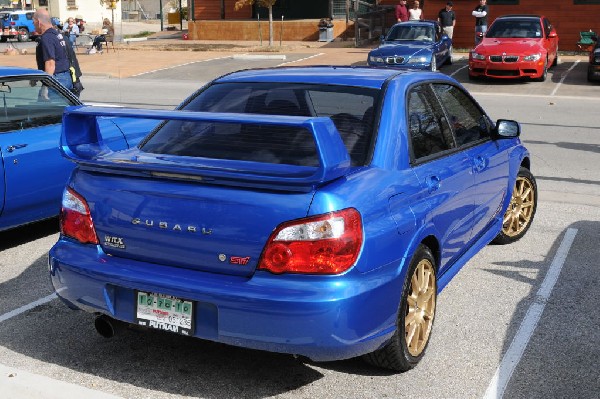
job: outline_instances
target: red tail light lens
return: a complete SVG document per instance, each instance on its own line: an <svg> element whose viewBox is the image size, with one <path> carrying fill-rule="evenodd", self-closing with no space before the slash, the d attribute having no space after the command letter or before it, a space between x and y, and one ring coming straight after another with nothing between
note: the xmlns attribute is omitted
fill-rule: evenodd
<svg viewBox="0 0 600 399"><path fill-rule="evenodd" d="M258 268L275 273L338 274L347 270L356 262L362 245L363 235L361 218L357 209L349 208L343 210L326 214L285 223L279 226L272 234L263 252Z"/></svg>
<svg viewBox="0 0 600 399"><path fill-rule="evenodd" d="M82 243L99 244L87 202L83 197L68 187L63 193L62 206L60 214L60 229L62 234L72 238Z"/></svg>

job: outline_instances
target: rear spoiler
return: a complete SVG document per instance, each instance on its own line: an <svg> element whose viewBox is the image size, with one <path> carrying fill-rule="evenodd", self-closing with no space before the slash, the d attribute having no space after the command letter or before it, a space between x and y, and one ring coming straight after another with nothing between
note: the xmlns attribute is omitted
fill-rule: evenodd
<svg viewBox="0 0 600 399"><path fill-rule="evenodd" d="M241 184L272 188L279 187L296 191L309 191L319 185L336 179L346 174L350 167L350 156L332 120L327 117L309 117L177 111L80 106L66 107L63 117L63 125L60 148L63 156L77 163L80 168L119 174L139 174L156 177L210 182L225 184ZM272 164L244 161L203 158L197 158L145 153L136 148L123 151L113 151L105 144L97 122L98 117L115 117L160 120L174 120L253 124L306 129L313 134L319 161L319 167Z"/></svg>

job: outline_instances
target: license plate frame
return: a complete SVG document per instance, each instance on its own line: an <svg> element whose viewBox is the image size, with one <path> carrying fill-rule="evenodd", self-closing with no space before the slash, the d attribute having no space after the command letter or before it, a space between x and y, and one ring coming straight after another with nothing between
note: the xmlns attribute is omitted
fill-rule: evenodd
<svg viewBox="0 0 600 399"><path fill-rule="evenodd" d="M187 336L192 336L194 332L195 317L194 316L195 305L193 301L177 297L170 295L139 290L134 290L135 294L135 319L137 324L151 328L175 333Z"/></svg>

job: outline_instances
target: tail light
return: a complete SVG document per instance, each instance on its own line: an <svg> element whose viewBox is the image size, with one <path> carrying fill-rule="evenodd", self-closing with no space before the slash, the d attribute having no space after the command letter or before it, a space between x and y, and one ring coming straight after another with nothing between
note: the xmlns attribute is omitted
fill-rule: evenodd
<svg viewBox="0 0 600 399"><path fill-rule="evenodd" d="M68 187L63 193L62 204L60 215L60 226L61 234L74 239L84 244L99 244L87 202L83 197Z"/></svg>
<svg viewBox="0 0 600 399"><path fill-rule="evenodd" d="M287 222L279 226L271 235L263 252L258 268L275 273L338 274L347 270L356 262L362 245L363 235L361 218L357 209L349 208L343 210L322 215Z"/></svg>

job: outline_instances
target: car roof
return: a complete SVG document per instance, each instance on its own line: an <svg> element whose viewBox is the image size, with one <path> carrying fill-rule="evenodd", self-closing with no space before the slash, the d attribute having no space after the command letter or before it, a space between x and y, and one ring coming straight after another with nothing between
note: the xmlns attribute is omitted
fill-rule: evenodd
<svg viewBox="0 0 600 399"><path fill-rule="evenodd" d="M420 75L431 76L430 72L411 70L404 70L389 68L378 68L362 66L358 67L346 66L308 66L306 67L290 67L255 69L244 70L225 75L214 81L219 83L230 82L266 82L320 84L365 87L378 89L382 88L386 81L397 76L410 76L414 79L418 79Z"/></svg>
<svg viewBox="0 0 600 399"><path fill-rule="evenodd" d="M539 19L543 17L539 15L525 14L514 14L512 15L505 15L497 17L496 19Z"/></svg>
<svg viewBox="0 0 600 399"><path fill-rule="evenodd" d="M28 68L8 66L0 66L0 78L9 77L29 76L32 75L40 75L47 76L47 74L40 70Z"/></svg>
<svg viewBox="0 0 600 399"><path fill-rule="evenodd" d="M21 14L34 13L34 11L30 10L18 10L10 12L12 14Z"/></svg>

